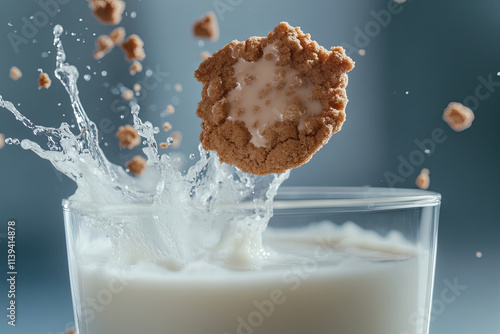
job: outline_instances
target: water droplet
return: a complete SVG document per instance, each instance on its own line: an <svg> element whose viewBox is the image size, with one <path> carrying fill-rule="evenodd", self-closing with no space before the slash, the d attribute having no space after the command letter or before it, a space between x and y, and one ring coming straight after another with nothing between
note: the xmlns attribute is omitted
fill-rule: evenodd
<svg viewBox="0 0 500 334"><path fill-rule="evenodd" d="M91 75L87 74L86 73L83 77L85 81L90 81L91 77Z"/></svg>
<svg viewBox="0 0 500 334"><path fill-rule="evenodd" d="M168 137L166 141L167 144L170 145L174 142L174 141L173 137Z"/></svg>
<svg viewBox="0 0 500 334"><path fill-rule="evenodd" d="M137 14L134 10L133 12L130 13L130 16L132 19L136 18Z"/></svg>
<svg viewBox="0 0 500 334"><path fill-rule="evenodd" d="M192 160L196 159L195 158L195 153L194 155L193 153L189 155L189 158Z"/></svg>
<svg viewBox="0 0 500 334"><path fill-rule="evenodd" d="M61 106L61 103L56 104L59 106Z"/></svg>
<svg viewBox="0 0 500 334"><path fill-rule="evenodd" d="M177 105L179 104L180 100L178 96L174 96L171 98L172 104Z"/></svg>
<svg viewBox="0 0 500 334"><path fill-rule="evenodd" d="M89 70L91 70L91 67L88 65L85 67Z"/></svg>
<svg viewBox="0 0 500 334"><path fill-rule="evenodd" d="M124 115L120 115L120 119L124 119L126 117Z"/></svg>
<svg viewBox="0 0 500 334"><path fill-rule="evenodd" d="M153 71L150 69L148 69L145 73L145 74L147 77L151 77L153 75Z"/></svg>
<svg viewBox="0 0 500 334"><path fill-rule="evenodd" d="M204 41L203 40L199 40L198 42L198 46L201 47L205 46L204 45Z"/></svg>
<svg viewBox="0 0 500 334"><path fill-rule="evenodd" d="M72 32L71 35L72 36L76 36L76 33Z"/></svg>
<svg viewBox="0 0 500 334"><path fill-rule="evenodd" d="M47 53L49 52L42 52L41 57L43 58L47 58L49 54Z"/></svg>
<svg viewBox="0 0 500 334"><path fill-rule="evenodd" d="M409 91L406 91L405 94L408 95L409 93Z"/></svg>
<svg viewBox="0 0 500 334"><path fill-rule="evenodd" d="M102 76L105 77L106 77L108 73L106 72L108 71L103 70L101 73Z"/></svg>
<svg viewBox="0 0 500 334"><path fill-rule="evenodd" d="M430 154L430 150L429 149L425 149L424 151L426 154Z"/></svg>
<svg viewBox="0 0 500 334"><path fill-rule="evenodd" d="M79 18L79 21L82 22L84 20L81 18Z"/></svg>
<svg viewBox="0 0 500 334"><path fill-rule="evenodd" d="M10 22L9 21L8 26L12 27L14 25Z"/></svg>

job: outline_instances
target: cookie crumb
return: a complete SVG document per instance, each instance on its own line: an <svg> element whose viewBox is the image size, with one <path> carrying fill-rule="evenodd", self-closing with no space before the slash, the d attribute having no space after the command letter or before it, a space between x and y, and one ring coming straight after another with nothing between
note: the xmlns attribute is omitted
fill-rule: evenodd
<svg viewBox="0 0 500 334"><path fill-rule="evenodd" d="M146 159L141 156L134 156L131 160L126 163L126 167L129 169L130 173L134 174L139 175L143 172L147 165L147 163Z"/></svg>
<svg viewBox="0 0 500 334"><path fill-rule="evenodd" d="M169 146L168 143L164 142L160 142L162 143L159 143L159 147L163 149L169 148L167 147Z"/></svg>
<svg viewBox="0 0 500 334"><path fill-rule="evenodd" d="M106 24L115 25L121 22L123 13L126 5L124 1L120 0L90 0L89 5L92 10L94 15L101 23Z"/></svg>
<svg viewBox="0 0 500 334"><path fill-rule="evenodd" d="M469 108L465 106L460 103L455 102L451 102L444 111L443 118L453 130L459 132L464 130L470 127L475 117L473 111Z"/></svg>
<svg viewBox="0 0 500 334"><path fill-rule="evenodd" d="M51 85L51 80L48 74L46 73L41 73L39 77L38 82L39 86L38 89L44 88L48 89Z"/></svg>
<svg viewBox="0 0 500 334"><path fill-rule="evenodd" d="M10 78L16 81L22 77L22 73L20 69L18 67L14 66L12 66L10 70Z"/></svg>
<svg viewBox="0 0 500 334"><path fill-rule="evenodd" d="M174 85L174 88L176 92L182 92L183 88L181 84L179 83L178 83Z"/></svg>
<svg viewBox="0 0 500 334"><path fill-rule="evenodd" d="M200 54L200 59L204 60L210 57L211 56L210 52L206 51L202 51Z"/></svg>
<svg viewBox="0 0 500 334"><path fill-rule="evenodd" d="M120 126L115 136L119 139L119 143L120 147L125 148L132 149L137 146L141 143L141 138L134 127L130 125L123 125L125 126Z"/></svg>
<svg viewBox="0 0 500 334"><path fill-rule="evenodd" d="M143 69L142 65L139 61L135 60L131 65L129 69L129 71L131 75L135 75L137 73L142 71Z"/></svg>
<svg viewBox="0 0 500 334"><path fill-rule="evenodd" d="M163 127L164 131L168 131L172 129L172 127L171 123L167 122L164 122Z"/></svg>
<svg viewBox="0 0 500 334"><path fill-rule="evenodd" d="M214 13L210 11L204 16L198 20L193 24L193 33L195 37L210 39L214 42L218 40L219 36L219 31L218 22L216 17Z"/></svg>
<svg viewBox="0 0 500 334"><path fill-rule="evenodd" d="M126 33L125 28L121 27L117 27L111 32L109 36L115 45L118 45L122 43L125 37Z"/></svg>
<svg viewBox="0 0 500 334"><path fill-rule="evenodd" d="M143 47L144 43L140 37L134 34L130 36L121 44L121 48L125 51L127 60L141 60L145 58L146 56Z"/></svg>
<svg viewBox="0 0 500 334"><path fill-rule="evenodd" d="M172 144L170 146L174 149L178 148L180 145L182 140L182 136L181 132L177 131L172 134L173 143L172 141Z"/></svg>
<svg viewBox="0 0 500 334"><path fill-rule="evenodd" d="M98 60L102 58L113 49L115 45L113 41L109 36L105 35L102 35L97 38L95 45L96 43L96 49L94 53L94 57L97 61Z"/></svg>
<svg viewBox="0 0 500 334"><path fill-rule="evenodd" d="M140 91L142 87L141 86L139 83L135 83L137 84L134 84L133 89L135 92L139 92Z"/></svg>
<svg viewBox="0 0 500 334"><path fill-rule="evenodd" d="M128 89L127 88L124 92L123 90L122 96L125 100L130 101L134 96L134 92L132 90Z"/></svg>
<svg viewBox="0 0 500 334"><path fill-rule="evenodd" d="M423 168L420 173L417 177L416 182L416 186L417 184L418 188L425 190L429 188L430 183L430 179L429 175L430 173L429 169L425 168Z"/></svg>
<svg viewBox="0 0 500 334"><path fill-rule="evenodd" d="M0 133L0 149L2 149L5 145L5 138L4 134Z"/></svg>
<svg viewBox="0 0 500 334"><path fill-rule="evenodd" d="M71 329L67 329L64 334L76 334L76 329L74 328L69 328Z"/></svg>
<svg viewBox="0 0 500 334"><path fill-rule="evenodd" d="M175 107L173 105L169 104L167 107L167 112L170 114L174 114L175 112Z"/></svg>

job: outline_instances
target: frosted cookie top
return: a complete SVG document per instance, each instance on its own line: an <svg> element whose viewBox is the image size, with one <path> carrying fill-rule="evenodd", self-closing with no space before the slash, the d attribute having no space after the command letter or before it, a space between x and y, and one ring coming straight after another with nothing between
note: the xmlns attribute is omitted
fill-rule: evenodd
<svg viewBox="0 0 500 334"><path fill-rule="evenodd" d="M216 150L221 161L236 166L245 172L259 175L282 173L305 163L328 141L332 134L340 130L345 118L344 110L347 103L345 88L347 84L347 74L355 65L340 46L328 51L310 39L310 35L283 22L278 25L267 37L252 37L244 42L233 41L204 61L195 72L195 77L203 84L202 97L196 115L202 119L200 140L205 150Z"/></svg>

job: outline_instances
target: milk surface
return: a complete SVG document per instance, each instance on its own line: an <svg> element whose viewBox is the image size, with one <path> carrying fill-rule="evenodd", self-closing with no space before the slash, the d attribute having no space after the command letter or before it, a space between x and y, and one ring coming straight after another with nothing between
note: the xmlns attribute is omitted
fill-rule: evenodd
<svg viewBox="0 0 500 334"><path fill-rule="evenodd" d="M93 245L81 245L77 261L82 309L79 316L86 320L86 328L80 328L80 334L120 333L125 334L148 333L204 334L260 333L264 334L285 333L401 334L406 333L418 333L411 320L422 305L419 279L427 264L420 260L416 249L400 238L369 235L361 229L352 232L353 223L339 229L324 223L307 228L270 230L264 234L264 243L271 256L261 270L232 270L202 261L175 272L162 263L139 262L132 266L119 266L110 262L110 244L102 241ZM326 236L325 231L335 233Z"/></svg>

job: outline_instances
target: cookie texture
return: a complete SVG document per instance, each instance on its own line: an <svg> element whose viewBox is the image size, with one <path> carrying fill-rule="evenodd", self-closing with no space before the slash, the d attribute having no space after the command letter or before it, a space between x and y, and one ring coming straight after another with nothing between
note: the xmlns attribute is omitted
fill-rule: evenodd
<svg viewBox="0 0 500 334"><path fill-rule="evenodd" d="M344 111L347 103L346 88L348 81L347 72L353 69L354 63L341 47L332 47L330 51L319 45L298 28L291 27L288 23L282 22L266 37L252 37L243 42L233 41L202 62L195 72L195 78L203 84L202 97L197 109L197 116L202 119L200 140L205 150L216 151L221 162L236 166L245 172L258 175L284 172L308 162L314 153L327 143L332 135L340 130L345 119ZM237 80L235 72L236 64L256 63L261 60L270 61L274 65L270 81L258 93L258 98L264 99L259 106L251 106L239 107L239 97L234 98L234 93L247 94L246 89L251 86L256 76L263 74L247 73L242 81ZM256 123L264 119L270 119L266 115L271 112L278 113L274 120L265 124L250 126L246 120L254 118ZM311 97L307 99L294 93L296 88L310 86ZM277 100L276 96L284 101L282 108L265 108ZM313 103L320 105L319 112L310 113L306 104ZM256 144L256 133L261 138L260 144Z"/></svg>

